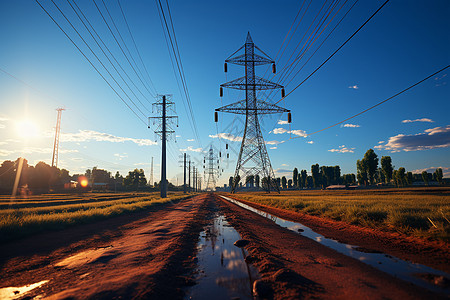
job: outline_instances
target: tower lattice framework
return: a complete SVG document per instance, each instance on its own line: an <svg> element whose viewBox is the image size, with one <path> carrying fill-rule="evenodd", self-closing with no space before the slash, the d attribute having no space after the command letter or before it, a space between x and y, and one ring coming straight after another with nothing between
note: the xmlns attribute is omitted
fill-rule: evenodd
<svg viewBox="0 0 450 300"><path fill-rule="evenodd" d="M205 176L207 176L207 181L206 190L210 191L214 191L216 187L216 179L219 175L220 166L219 165L219 159L212 146L210 146L210 148L207 153L207 154L204 159L205 167Z"/></svg>
<svg viewBox="0 0 450 300"><path fill-rule="evenodd" d="M225 62L238 65L245 66L245 76L228 82L221 85L221 88L230 88L240 90L245 90L246 99L216 109L216 112L224 112L236 114L242 114L246 116L245 127L231 191L234 194L240 180L245 181L248 176L254 176L259 175L262 180L261 185L266 191L274 190L279 192L279 188L275 181L274 173L262 134L258 118L258 115L291 112L286 109L265 101L257 99L256 94L256 90L282 89L283 86L255 75L255 67L267 64L274 64L274 61L253 43L250 33L248 33L245 44L229 57ZM255 53L256 49L261 54Z"/></svg>

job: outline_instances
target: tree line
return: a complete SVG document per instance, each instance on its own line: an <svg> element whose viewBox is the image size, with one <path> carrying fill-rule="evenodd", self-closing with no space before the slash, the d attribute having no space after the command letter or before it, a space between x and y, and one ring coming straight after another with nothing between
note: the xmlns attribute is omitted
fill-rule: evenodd
<svg viewBox="0 0 450 300"><path fill-rule="evenodd" d="M304 169L299 172L296 166L293 170L291 179L286 178L286 176L279 177L274 180L280 189L326 188L331 185L344 185L349 186L358 184L359 185L394 185L398 187L410 186L415 182L424 182L426 186L433 181L443 185L443 173L441 168L437 168L435 172L431 173L424 171L420 174L414 174L411 172L406 172L405 168L401 167L395 170L390 156L383 156L379 162L378 156L373 149L369 149L364 155L364 157L356 162L357 174L341 174L341 170L340 166L321 166L316 163L311 166L310 175ZM239 186L245 186L249 188L260 188L260 180L259 176L250 175L246 177L245 181L241 183L238 177ZM229 177L229 187L234 183L233 177Z"/></svg>
<svg viewBox="0 0 450 300"><path fill-rule="evenodd" d="M135 169L131 171L124 177L117 171L113 177L111 172L95 167L88 169L82 174L78 174L70 175L68 170L50 166L44 162L38 162L35 166L29 165L27 160L23 159L22 169L18 185L23 191L24 189L33 193L46 193L50 191L61 191L70 189L81 188L80 183L80 178L85 178L89 184L85 189L93 189L126 190L141 190L150 188L144 173L144 169ZM19 165L20 157L15 161L7 160L2 162L0 166L0 193L4 194L8 194L12 191ZM155 182L152 188L158 188L160 184ZM169 183L169 189L175 189L176 187Z"/></svg>

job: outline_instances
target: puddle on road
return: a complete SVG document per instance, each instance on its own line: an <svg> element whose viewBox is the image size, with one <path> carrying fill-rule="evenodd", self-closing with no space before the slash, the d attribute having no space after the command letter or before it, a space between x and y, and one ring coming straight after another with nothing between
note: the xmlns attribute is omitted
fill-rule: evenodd
<svg viewBox="0 0 450 300"><path fill-rule="evenodd" d="M0 288L0 299L17 299L22 298L26 294L32 290L41 286L49 281L50 280L46 280L20 287L12 287ZM36 299L40 296L36 297L34 298Z"/></svg>
<svg viewBox="0 0 450 300"><path fill-rule="evenodd" d="M437 292L450 293L450 287L448 283L450 276L448 273L431 268L427 266L407 261L382 253L371 253L366 249L354 245L344 244L332 239L327 238L300 223L286 220L257 209L233 199L223 196L219 196L229 201L269 219L281 226L318 242L341 253L356 259L393 276L431 290Z"/></svg>
<svg viewBox="0 0 450 300"><path fill-rule="evenodd" d="M196 259L198 260L197 279L196 277L197 284L189 289L187 293L186 299L213 299L217 300L224 299L253 299L252 290L254 280L259 278L257 269L244 261L247 252L242 248L238 248L232 244L241 238L239 234L232 226L230 226L223 215L216 215L213 220L212 224L208 225L205 230L200 233L200 240L198 244L198 253Z"/></svg>

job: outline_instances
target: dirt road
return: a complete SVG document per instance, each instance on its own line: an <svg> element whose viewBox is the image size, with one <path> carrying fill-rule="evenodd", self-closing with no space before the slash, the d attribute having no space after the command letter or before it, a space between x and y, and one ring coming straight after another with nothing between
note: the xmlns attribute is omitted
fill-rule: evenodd
<svg viewBox="0 0 450 300"><path fill-rule="evenodd" d="M11 257L2 265L0 281L2 287L18 287L47 280L45 284L26 295L30 297L40 295L50 299L73 298L109 299L113 297L132 298L166 299L181 298L183 294L181 288L190 280L184 274L194 266L192 255L194 254L199 233L205 224L209 206L208 196L205 194L162 207L146 213L135 214L56 233L50 233L0 247L1 257ZM72 234L75 238L66 240L67 245L61 245L55 240ZM41 246L47 242L54 244L56 248ZM14 250L22 252L20 256L13 257ZM34 255L33 246L42 249ZM20 246L25 246L29 250L25 251Z"/></svg>
<svg viewBox="0 0 450 300"><path fill-rule="evenodd" d="M79 299L141 298L150 299L183 299L185 289L194 283L195 255L199 233L208 222L212 211L221 210L231 224L249 244L245 247L251 256L249 261L257 267L263 280L259 283L268 298L282 299L315 298L354 299L366 298L373 299L434 299L444 297L390 276L356 260L336 252L312 240L277 226L269 220L211 194L204 194L156 208L149 211L119 217L62 231L38 235L30 238L0 246L0 287L19 287L34 283L43 284L25 295L30 297L39 296L52 299L72 298ZM9 292L19 291L17 298L23 294L21 290L16 289Z"/></svg>

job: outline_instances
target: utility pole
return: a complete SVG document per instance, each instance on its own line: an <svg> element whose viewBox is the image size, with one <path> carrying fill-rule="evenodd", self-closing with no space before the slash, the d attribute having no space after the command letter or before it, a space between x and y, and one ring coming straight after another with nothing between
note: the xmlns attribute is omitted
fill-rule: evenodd
<svg viewBox="0 0 450 300"><path fill-rule="evenodd" d="M52 160L52 164L51 166L57 167L58 158L59 146L60 129L61 121L61 117L62 111L66 110L62 108L57 108L57 121L55 129L55 135L53 151Z"/></svg>
<svg viewBox="0 0 450 300"><path fill-rule="evenodd" d="M245 66L245 76L225 83L220 86L220 96L223 96L223 88L230 88L240 90L245 90L245 99L219 108L215 110L215 121L218 122L218 112L223 112L246 115L245 127L231 191L233 193L235 192L241 179L244 183L249 176L261 175L262 182L262 186L266 191L275 190L279 192L279 188L275 181L274 173L262 134L259 122L258 115L270 114L288 112L288 122L291 122L290 110L281 107L276 105L256 98L256 90L281 89L281 96L285 97L284 87L278 84L255 75L255 67L261 65L268 64L272 64L272 70L275 74L275 62L257 47L253 42L249 32L245 44L229 58L225 60L225 73L227 70L227 63ZM255 53L258 49L259 54ZM239 175L242 171L242 177Z"/></svg>
<svg viewBox="0 0 450 300"><path fill-rule="evenodd" d="M188 188L190 194L191 191L191 162L189 159L188 166L189 164L188 171Z"/></svg>
<svg viewBox="0 0 450 300"><path fill-rule="evenodd" d="M151 165L151 169L150 176L149 184L152 188L154 183L153 180L153 162L154 158L152 155Z"/></svg>
<svg viewBox="0 0 450 300"><path fill-rule="evenodd" d="M160 117L149 117L149 119L152 119L154 124L158 124L155 133L161 137L161 144L162 148L161 163L161 198L167 198L167 185L166 152L166 146L167 136L175 132L175 131L170 128L171 123L175 120L179 120L177 116L167 116L167 111L170 110L174 112L174 103L170 101L171 95L158 95L159 100L153 104L153 108L156 108L156 112L162 116Z"/></svg>
<svg viewBox="0 0 450 300"><path fill-rule="evenodd" d="M183 168L183 173L184 179L183 190L186 195L186 153L184 153Z"/></svg>

